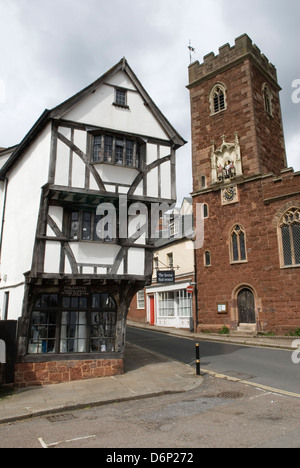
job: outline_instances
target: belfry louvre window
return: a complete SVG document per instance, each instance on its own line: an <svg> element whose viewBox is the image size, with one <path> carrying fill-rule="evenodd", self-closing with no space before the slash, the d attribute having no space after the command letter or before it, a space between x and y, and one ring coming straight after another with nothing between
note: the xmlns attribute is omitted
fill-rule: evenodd
<svg viewBox="0 0 300 468"><path fill-rule="evenodd" d="M94 137L93 145L92 160L93 163L103 163L114 164L120 166L125 166L137 169L141 169L141 145L137 141L118 136L104 135L98 135Z"/></svg>
<svg viewBox="0 0 300 468"><path fill-rule="evenodd" d="M292 208L285 213L281 219L280 226L281 234L282 256L282 266L293 266L300 265L300 208Z"/></svg>
<svg viewBox="0 0 300 468"><path fill-rule="evenodd" d="M231 262L243 262L247 260L246 251L246 241L245 232L241 225L235 225L231 232L230 244L231 250Z"/></svg>
<svg viewBox="0 0 300 468"><path fill-rule="evenodd" d="M226 109L226 99L225 90L224 86L220 85L216 85L213 89L210 96L210 100L211 114L215 114Z"/></svg>

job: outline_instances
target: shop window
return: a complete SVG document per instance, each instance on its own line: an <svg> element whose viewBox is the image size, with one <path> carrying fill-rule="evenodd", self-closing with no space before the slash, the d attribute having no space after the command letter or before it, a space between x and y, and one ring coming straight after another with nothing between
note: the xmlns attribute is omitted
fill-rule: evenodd
<svg viewBox="0 0 300 468"><path fill-rule="evenodd" d="M182 317L191 317L191 295L185 290L175 291L163 292L158 294L158 317L173 317L177 316Z"/></svg>
<svg viewBox="0 0 300 468"><path fill-rule="evenodd" d="M28 349L28 354L50 354L94 353L115 352L115 336L117 312L116 304L113 298L107 294L94 294L90 296L80 297L52 294L44 294L39 296L35 302L31 318L31 325Z"/></svg>
<svg viewBox="0 0 300 468"><path fill-rule="evenodd" d="M29 354L42 354L55 353L56 337L57 313L58 295L54 294L42 294L35 302L31 320L30 337L28 350Z"/></svg>
<svg viewBox="0 0 300 468"><path fill-rule="evenodd" d="M282 266L288 267L299 266L300 264L300 208L290 208L282 217L280 222L281 240L280 238L281 250L281 260Z"/></svg>

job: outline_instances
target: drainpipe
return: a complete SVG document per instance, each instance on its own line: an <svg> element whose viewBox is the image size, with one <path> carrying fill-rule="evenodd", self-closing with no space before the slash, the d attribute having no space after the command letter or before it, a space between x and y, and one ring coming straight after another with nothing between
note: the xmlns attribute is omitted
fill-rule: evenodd
<svg viewBox="0 0 300 468"><path fill-rule="evenodd" d="M1 225L0 242L0 261L1 263L1 259L3 240L3 234L4 230L5 216L6 206L7 194L8 180L5 176L4 180L5 182L4 194L3 207L2 221Z"/></svg>

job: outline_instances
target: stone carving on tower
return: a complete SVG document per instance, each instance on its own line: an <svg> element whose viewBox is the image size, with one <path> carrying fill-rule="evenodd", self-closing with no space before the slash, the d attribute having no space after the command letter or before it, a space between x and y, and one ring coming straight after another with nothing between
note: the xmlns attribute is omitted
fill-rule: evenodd
<svg viewBox="0 0 300 468"><path fill-rule="evenodd" d="M212 142L211 155L212 179L212 184L219 183L230 182L235 178L243 175L242 168L241 153L240 149L238 133L235 131L235 140L231 143L226 141L226 136L222 134L222 145L216 150L215 141Z"/></svg>

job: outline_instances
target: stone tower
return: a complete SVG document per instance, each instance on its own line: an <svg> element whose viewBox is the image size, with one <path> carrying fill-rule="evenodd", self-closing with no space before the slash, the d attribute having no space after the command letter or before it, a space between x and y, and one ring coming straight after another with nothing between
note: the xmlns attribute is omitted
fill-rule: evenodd
<svg viewBox="0 0 300 468"><path fill-rule="evenodd" d="M233 162L232 174L246 178L261 174L272 173L279 174L282 169L287 168L279 93L281 89L277 81L276 69L252 42L246 34L236 39L235 46L231 47L227 44L221 47L217 56L212 53L205 56L202 64L195 62L189 68L189 86L191 102L192 126L193 158L194 192L213 183L228 181L227 176L222 174L227 161Z"/></svg>
<svg viewBox="0 0 300 468"><path fill-rule="evenodd" d="M191 105L192 131L193 190L194 209L202 203L205 223L203 248L196 250L197 314L196 320L198 330L218 330L225 325L230 329L239 331L279 330L284 332L300 326L299 291L295 286L300 279L300 173L287 168L279 93L281 89L277 81L276 69L252 42L246 34L237 38L233 47L228 44L221 47L217 56L211 53L204 57L203 63L195 62L189 66L189 85Z"/></svg>

